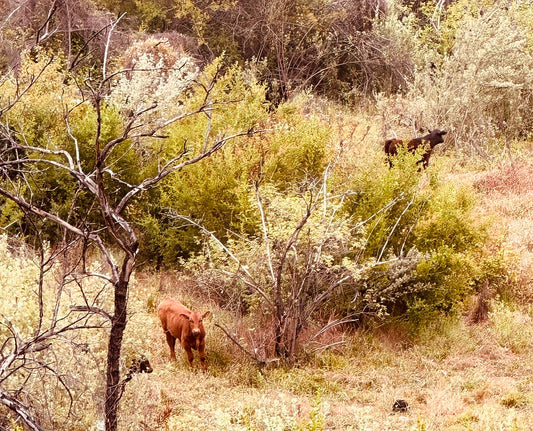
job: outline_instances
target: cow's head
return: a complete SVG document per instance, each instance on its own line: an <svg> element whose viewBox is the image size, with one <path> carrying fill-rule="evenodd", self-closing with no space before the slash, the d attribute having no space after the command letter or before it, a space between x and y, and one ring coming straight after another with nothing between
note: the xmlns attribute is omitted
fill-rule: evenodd
<svg viewBox="0 0 533 431"><path fill-rule="evenodd" d="M192 335L196 336L201 334L204 330L203 325L203 319L210 315L210 311L206 311L206 312L202 314L196 311L193 311L189 314L181 313L181 315L188 319Z"/></svg>
<svg viewBox="0 0 533 431"><path fill-rule="evenodd" d="M435 130L428 130L429 134L424 137L426 139L430 142L431 148L432 148L438 144L443 143L444 141L443 136L448 133L446 131L442 131L438 129L433 129Z"/></svg>

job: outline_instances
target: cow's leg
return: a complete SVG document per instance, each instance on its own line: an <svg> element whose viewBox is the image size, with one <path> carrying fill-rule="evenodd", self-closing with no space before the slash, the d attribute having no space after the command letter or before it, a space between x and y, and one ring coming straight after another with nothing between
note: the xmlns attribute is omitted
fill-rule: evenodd
<svg viewBox="0 0 533 431"><path fill-rule="evenodd" d="M201 365L202 369L204 372L207 371L207 366L205 350L205 343L200 343L199 347L198 347L200 362L201 360Z"/></svg>
<svg viewBox="0 0 533 431"><path fill-rule="evenodd" d="M429 164L429 160L431 155L431 151L427 151L423 156L422 161L423 168L425 169L427 168Z"/></svg>
<svg viewBox="0 0 533 431"><path fill-rule="evenodd" d="M193 365L193 354L191 346L187 345L185 345L183 346L186 352L188 361L190 366L192 367Z"/></svg>
<svg viewBox="0 0 533 431"><path fill-rule="evenodd" d="M175 344L176 338L171 335L169 331L166 331L165 333L167 342L170 348L170 359L174 361L176 361L175 348Z"/></svg>
<svg viewBox="0 0 533 431"><path fill-rule="evenodd" d="M424 154L420 160L415 163L418 165L419 165L418 170L418 172L421 172L423 167L423 169L426 169L428 166L429 156L428 154Z"/></svg>

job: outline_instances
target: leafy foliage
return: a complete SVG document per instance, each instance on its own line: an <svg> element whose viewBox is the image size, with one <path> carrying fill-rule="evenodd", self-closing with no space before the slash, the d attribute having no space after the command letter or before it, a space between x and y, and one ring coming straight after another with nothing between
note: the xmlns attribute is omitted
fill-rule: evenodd
<svg viewBox="0 0 533 431"><path fill-rule="evenodd" d="M364 223L364 247L353 250L352 257L361 265L367 261L373 262L351 288L345 290L334 303L334 309L357 310L376 315L380 318L405 318L416 324L437 318L441 313L452 314L459 310L463 300L479 286L485 270L482 263L486 257L483 247L487 239L487 223L477 219L474 211L476 199L474 192L468 187L443 183L436 171L430 172L426 178L420 176L415 162L421 156L403 151L395 159L394 167L388 170L382 166L381 171L376 175L377 168L352 176L351 186L355 192L346 198L344 210L353 217L353 222Z"/></svg>
<svg viewBox="0 0 533 431"><path fill-rule="evenodd" d="M201 221L206 227L224 239L232 231L250 235L255 229L257 219L250 203L249 185L251 172L260 159L261 137L246 136L234 141L211 159L185 169L180 176L167 179L160 188L146 197L137 211L139 225L143 227L143 239L150 252L150 258L175 265L179 257L187 256L198 249L196 231L178 230L168 214L174 212L186 215ZM207 88L209 80L216 78L214 86L210 90L211 105L204 115L186 118L178 124L169 128L169 136L162 147L158 144L152 151L160 153L161 163L173 154L178 153L184 149L193 153L209 146L216 140L243 130L251 130L255 124L263 122L267 117L264 89L249 72L235 65L229 66L222 72L223 59L219 59L204 70L202 86L183 101L187 109L192 110L204 103L205 93L201 90ZM158 168L156 164L145 165L148 172Z"/></svg>
<svg viewBox="0 0 533 431"><path fill-rule="evenodd" d="M3 392L11 393L24 389L28 395L23 398L32 408L43 427L69 426L73 429L82 429L95 420L96 408L93 397L94 388L89 385L98 382L98 364L103 358L104 351L101 339L96 332L69 333L68 327L78 321L78 316L70 310L70 303L58 299L64 293L74 303L82 301L80 287L72 288L56 284L62 273L61 265L54 264L43 267L37 253L25 246L2 235L0 239L0 281L3 287L0 292L0 313L1 317L0 336L3 340L1 353L3 364L1 375ZM36 336L37 343L31 345L27 352L13 364L9 364L9 353L13 352L27 340ZM89 297L101 290L99 283L91 284L84 282L85 292ZM42 253L47 260L54 252L48 246ZM45 337L56 328L64 336ZM92 325L99 326L98 319L94 319ZM47 363L47 367L39 367L43 363Z"/></svg>

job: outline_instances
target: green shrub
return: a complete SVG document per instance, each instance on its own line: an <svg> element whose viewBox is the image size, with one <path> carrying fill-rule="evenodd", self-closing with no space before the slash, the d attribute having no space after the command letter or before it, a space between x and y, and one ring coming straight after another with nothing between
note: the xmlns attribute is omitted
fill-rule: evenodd
<svg viewBox="0 0 533 431"><path fill-rule="evenodd" d="M372 163L367 168L363 168L344 186L353 192L347 196L343 209L347 217L351 217L356 223L364 223L367 234L365 247L362 253L364 257L379 260L391 252L398 255L408 250L412 244L413 236L409 235L410 231L425 203L427 192L419 189L420 177L417 171L416 161L420 157L419 153L411 154L401 150L395 160L394 168L388 170L383 159Z"/></svg>
<svg viewBox="0 0 533 431"><path fill-rule="evenodd" d="M484 219L478 220L474 213L476 202L476 197L472 189L464 185L449 182L433 186L432 193L427 202L424 211L413 232L416 238L416 247L423 252L429 252L437 250L442 247L451 247L456 252L463 252L480 248L487 241L487 223Z"/></svg>
<svg viewBox="0 0 533 431"><path fill-rule="evenodd" d="M302 186L306 188L306 184L315 182L321 179L324 170L329 159L330 138L331 132L330 128L318 119L304 117L299 113L294 113L287 118L282 119L274 133L267 138L266 153L264 171L265 180L277 185L282 189ZM280 110L285 109L281 106Z"/></svg>
<svg viewBox="0 0 533 431"><path fill-rule="evenodd" d="M250 71L234 66L217 80L212 97L215 104L211 120L204 116L191 117L172 127L165 152L172 148L176 151L186 142L194 152L206 144L205 130L210 129L208 146L221 136L248 130L253 124L266 125L268 130L256 136L247 136L228 142L226 146L207 160L184 169L177 175L164 181L160 188L151 192L137 210L139 223L142 227L143 239L148 257L173 265L181 256L186 258L200 250L202 234L167 214L172 213L184 215L197 221L226 244L233 234L253 237L259 234L260 215L256 207L254 191L254 184L272 184L280 190L304 190L321 179L325 168L330 159L331 127L318 118L301 115L299 102L284 103L273 114L266 111L264 88L254 81ZM201 94L192 96L189 102L192 106L200 100ZM215 74L215 63L205 72Z"/></svg>
<svg viewBox="0 0 533 431"><path fill-rule="evenodd" d="M352 186L357 192L346 200L344 211L356 221L365 221L364 240L364 249L354 250L353 256L361 263L370 262L352 287L336 297L333 308L355 312L363 310L381 319L400 318L406 319L416 326L445 314L454 314L458 312L464 299L476 290L489 275L486 274L484 245L488 239L487 222L475 214L476 196L472 188L460 184L443 183L438 172L430 168L425 176L418 173L415 162L420 156L402 152L395 160L395 166L388 171L385 167L377 175L375 169L353 176Z"/></svg>
<svg viewBox="0 0 533 431"><path fill-rule="evenodd" d="M250 207L249 181L250 172L260 159L260 138L252 136L246 136L226 142L224 147L210 158L202 162L185 168L177 175L166 178L157 189L147 193L137 207L131 210L136 212L136 219L142 232L141 243L146 253L143 257L156 262L175 265L180 257L187 257L201 248L198 231L185 226L169 215L175 213L185 215L199 221L209 230L226 240L229 230L250 235L258 221ZM227 65L223 59L217 59L198 76L200 84L181 98L183 112L194 111L206 102L204 90L212 86L208 102L213 106L204 114L190 116L170 126L168 132L169 138L163 142L155 140L143 151L158 155L142 168L147 175L155 175L162 163L186 149L184 159L192 157L225 137L260 127L267 116L264 88L256 82L252 73L237 66Z"/></svg>
<svg viewBox="0 0 533 431"><path fill-rule="evenodd" d="M474 254L457 253L453 248L443 246L421 260L417 267L415 281L427 286L422 292L406 299L406 318L413 323L422 324L438 318L443 314L454 314L461 310L461 306L466 297L474 292L475 259L479 256Z"/></svg>

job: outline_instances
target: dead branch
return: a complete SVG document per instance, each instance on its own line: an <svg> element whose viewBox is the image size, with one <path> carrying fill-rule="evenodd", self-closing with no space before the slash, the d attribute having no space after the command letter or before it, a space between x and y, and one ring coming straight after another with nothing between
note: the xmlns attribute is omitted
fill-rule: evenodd
<svg viewBox="0 0 533 431"><path fill-rule="evenodd" d="M54 35L55 31L49 32L49 24L57 10L57 0L54 0L49 10L46 20L38 30L36 36L36 45L38 45ZM43 35L40 33L45 30Z"/></svg>
<svg viewBox="0 0 533 431"><path fill-rule="evenodd" d="M0 392L0 403L6 406L17 414L31 430L36 431L44 431L33 417L28 408L18 400L10 395L4 392Z"/></svg>
<svg viewBox="0 0 533 431"><path fill-rule="evenodd" d="M7 105L0 109L0 117L14 107L32 87L40 78L47 68L52 64L54 58L53 56L48 59L46 64L40 69L37 75L32 77L29 83L19 92L19 83L17 79L17 89L15 97L10 101Z"/></svg>
<svg viewBox="0 0 533 431"><path fill-rule="evenodd" d="M274 362L278 362L280 358L268 359L260 359L255 352L251 352L238 341L235 336L229 333L224 327L217 323L213 324L223 331L226 336L236 345L247 355L257 362L260 366L264 366Z"/></svg>
<svg viewBox="0 0 533 431"><path fill-rule="evenodd" d="M70 308L71 310L81 312L85 312L102 315L102 316L106 318L107 320L112 321L112 316L104 310L98 307L85 305L86 306L78 306L72 305Z"/></svg>
<svg viewBox="0 0 533 431"><path fill-rule="evenodd" d="M209 157L223 147L227 142L236 138L264 132L266 130L247 130L249 131L237 133L226 137L223 137L217 141L206 151L188 160L178 163L188 152L184 152L170 160L161 168L156 176L146 179L132 189L127 193L124 196L116 207L116 213L120 214L131 199L133 197L140 192L149 190L154 187L170 174L180 170L187 166L197 163L204 159Z"/></svg>
<svg viewBox="0 0 533 431"><path fill-rule="evenodd" d="M243 265L235 254L217 238L214 234L199 223L196 222L189 217L184 216L171 211L168 216L176 219L180 219L185 221L199 229L206 235L215 241L230 258L238 264L238 268L237 273L242 273L246 275L245 283L259 294L271 305L273 305L271 299L265 291L259 287L259 284L255 281L253 276L248 270L245 265Z"/></svg>

